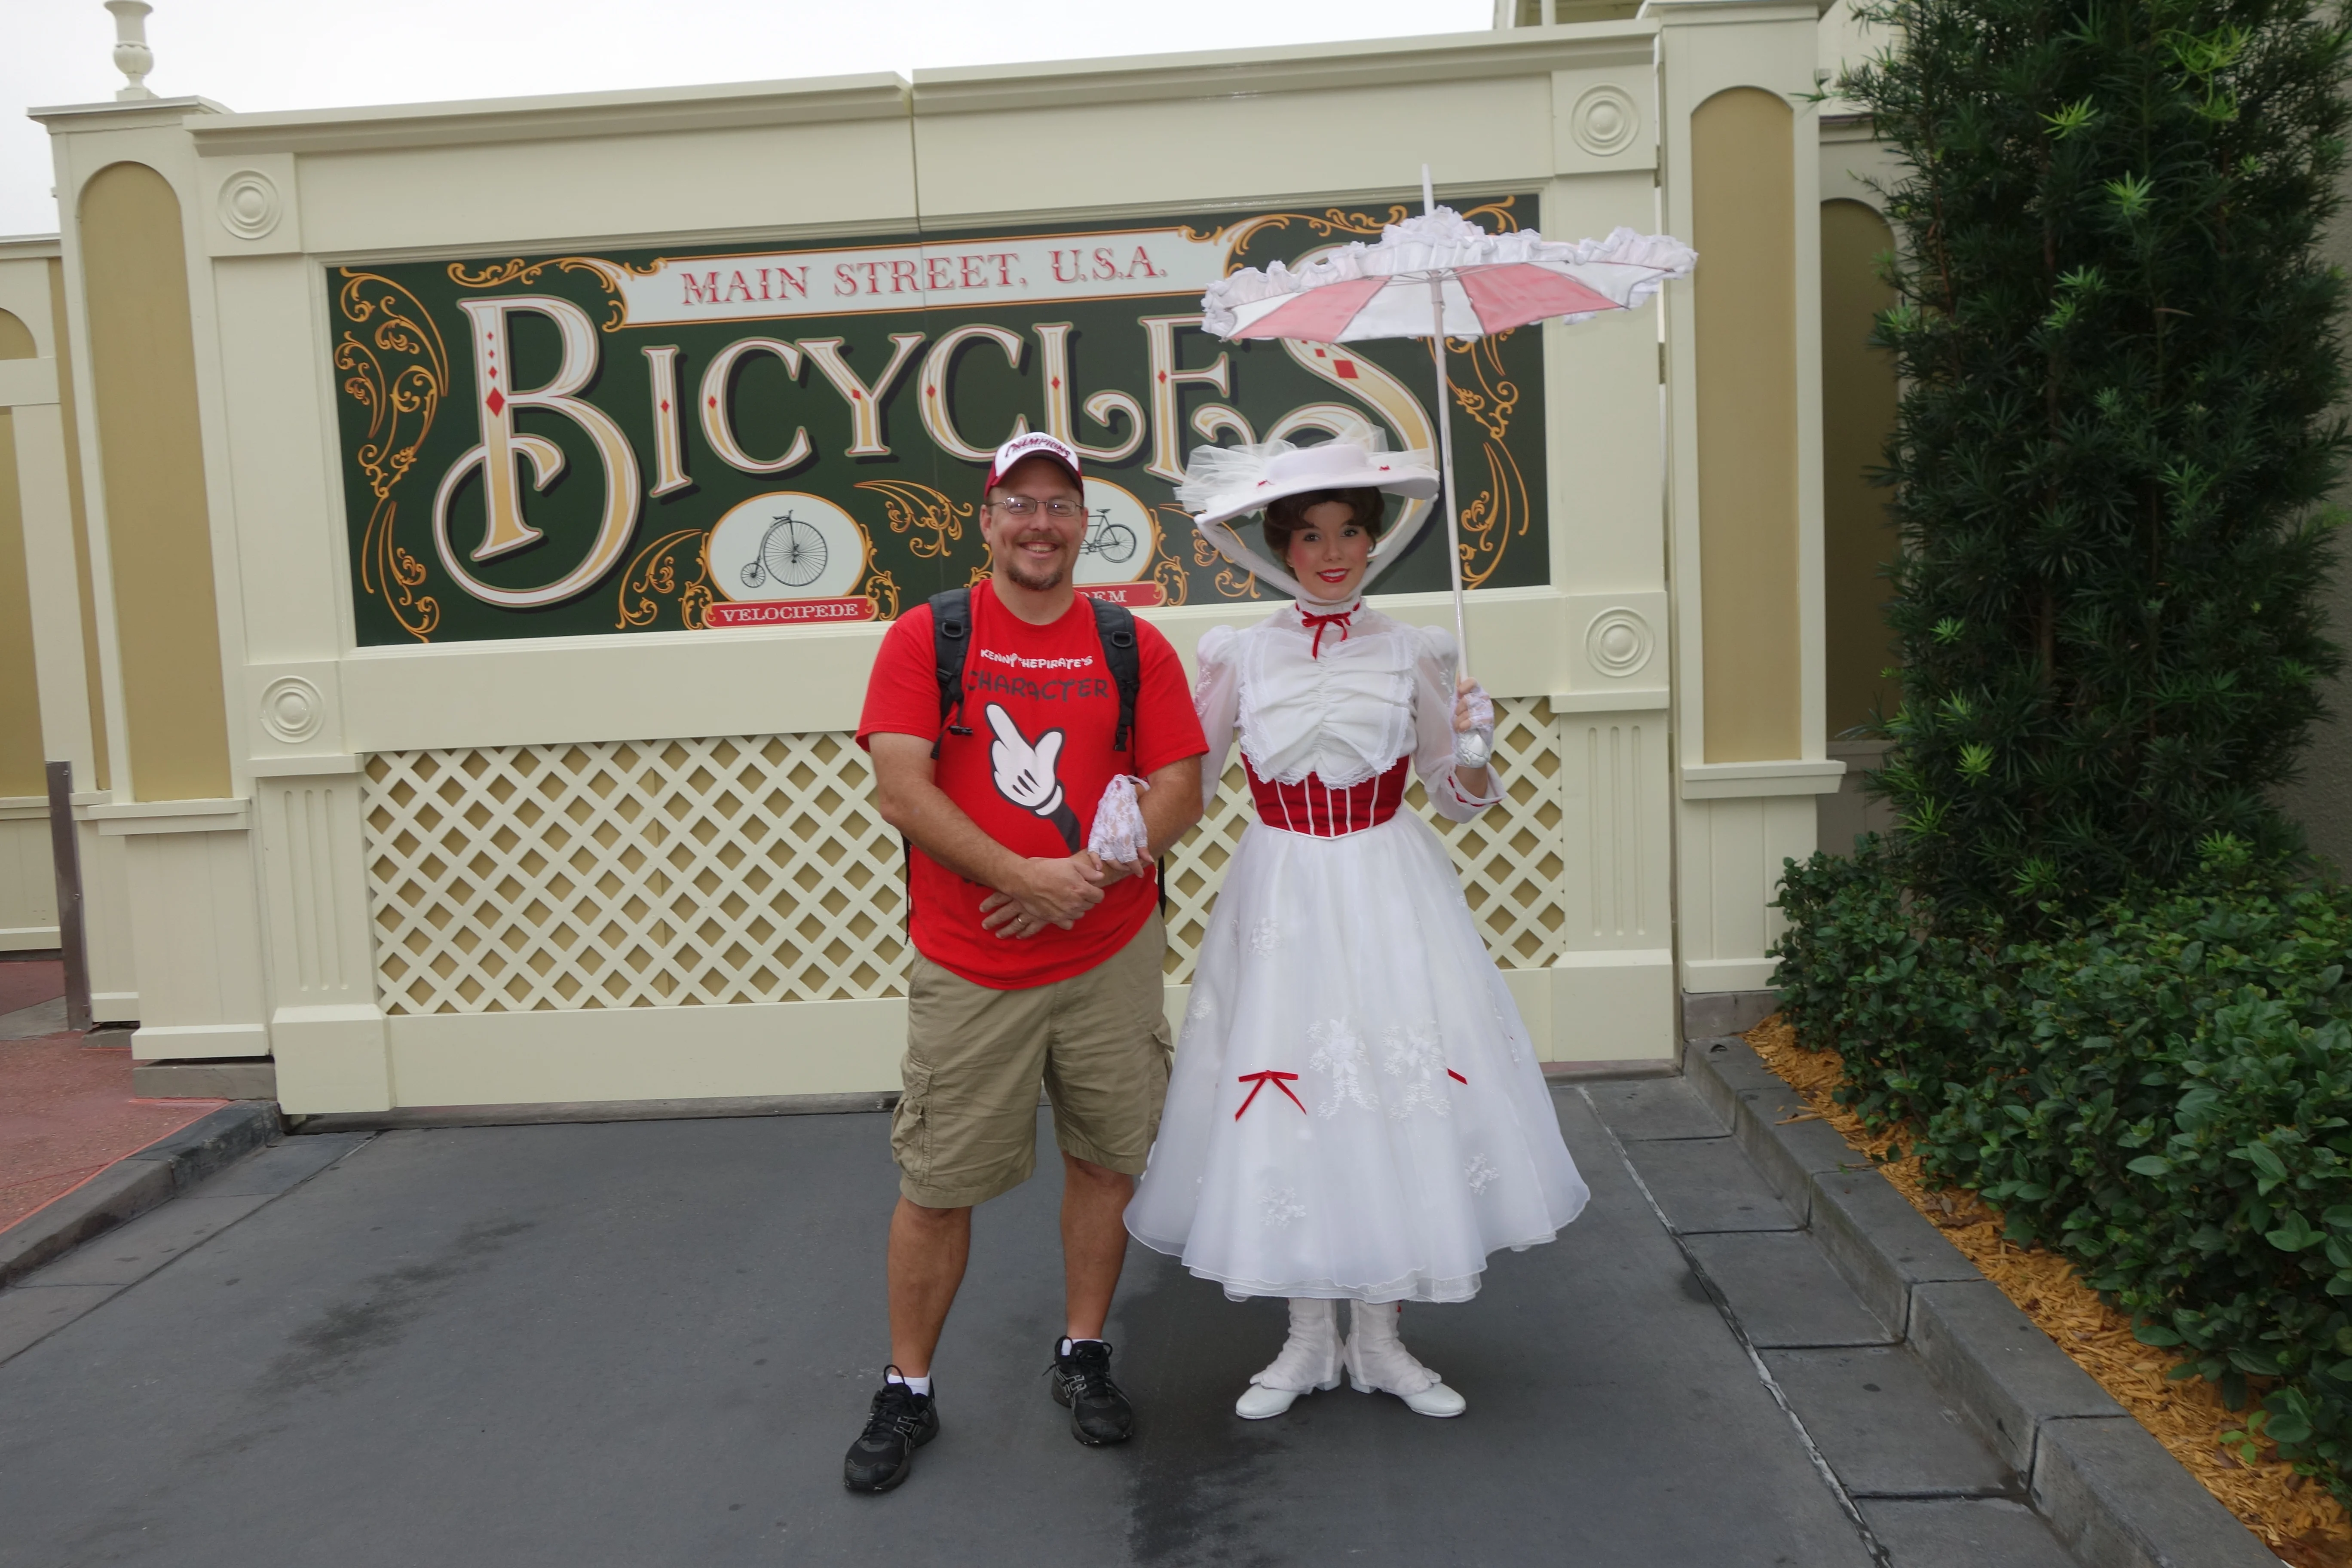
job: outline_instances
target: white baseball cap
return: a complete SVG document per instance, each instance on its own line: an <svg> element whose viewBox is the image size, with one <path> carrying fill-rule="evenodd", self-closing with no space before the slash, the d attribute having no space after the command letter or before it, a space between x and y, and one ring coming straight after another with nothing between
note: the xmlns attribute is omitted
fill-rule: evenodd
<svg viewBox="0 0 2352 1568"><path fill-rule="evenodd" d="M1059 464L1083 489L1083 478L1078 457L1072 446L1045 432L1032 431L1015 436L1003 444L995 453L983 487L983 496L997 486L1018 463L1032 457L1044 458Z"/></svg>

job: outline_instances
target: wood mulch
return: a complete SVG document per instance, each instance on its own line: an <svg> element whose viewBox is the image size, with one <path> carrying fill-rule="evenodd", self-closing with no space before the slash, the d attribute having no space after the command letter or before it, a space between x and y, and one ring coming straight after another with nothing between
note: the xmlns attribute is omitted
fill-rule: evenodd
<svg viewBox="0 0 2352 1568"><path fill-rule="evenodd" d="M2227 1411L2215 1386L2199 1378L2170 1379L2182 1356L2136 1341L2129 1318L2108 1305L2079 1278L2069 1260L2041 1247L2021 1247L2003 1239L2000 1216L1971 1192L1932 1188L1923 1177L1919 1157L1913 1154L1875 1167L1992 1282L2161 1442L2186 1468L2276 1554L2296 1568L2352 1568L2352 1519L2321 1482L2299 1476L2264 1443L2250 1465L2221 1436L2242 1429L2244 1414ZM1873 1131L1830 1094L1845 1080L1842 1058L1832 1050L1811 1051L1798 1045L1794 1028L1776 1016L1744 1037L1760 1058L1854 1149L1878 1158L1906 1138L1900 1127Z"/></svg>

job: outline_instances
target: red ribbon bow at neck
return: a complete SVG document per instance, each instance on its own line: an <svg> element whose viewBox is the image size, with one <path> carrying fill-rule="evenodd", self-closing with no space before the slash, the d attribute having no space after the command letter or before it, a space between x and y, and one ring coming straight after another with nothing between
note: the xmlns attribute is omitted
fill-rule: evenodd
<svg viewBox="0 0 2352 1568"><path fill-rule="evenodd" d="M1351 605L1348 609L1329 614L1312 614L1301 607L1300 617L1302 626L1315 634L1310 657L1318 658L1321 637L1326 628L1337 626L1340 632L1340 640L1344 643L1349 637L1352 616L1357 605Z"/></svg>

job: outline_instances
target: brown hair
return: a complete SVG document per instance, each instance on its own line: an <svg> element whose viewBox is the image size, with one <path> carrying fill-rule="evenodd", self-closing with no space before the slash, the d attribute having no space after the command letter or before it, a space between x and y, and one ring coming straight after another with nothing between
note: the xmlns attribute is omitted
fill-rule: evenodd
<svg viewBox="0 0 2352 1568"><path fill-rule="evenodd" d="M1368 488L1329 489L1302 492L1277 499L1267 505L1263 529L1265 542L1275 561L1287 566L1287 551L1295 534L1310 526L1304 516L1308 510L1322 503L1337 501L1351 509L1353 521L1377 539L1384 523L1385 499L1381 489Z"/></svg>

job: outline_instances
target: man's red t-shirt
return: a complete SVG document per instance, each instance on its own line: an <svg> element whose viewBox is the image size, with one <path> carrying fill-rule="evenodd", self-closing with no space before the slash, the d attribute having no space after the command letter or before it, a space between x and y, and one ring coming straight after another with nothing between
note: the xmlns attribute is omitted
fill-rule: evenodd
<svg viewBox="0 0 2352 1568"><path fill-rule="evenodd" d="M1054 624L1034 626L1005 610L985 581L971 592L971 632L963 674L964 701L959 721L971 735L946 734L934 770L937 785L989 836L1024 858L1064 858L1085 848L1104 788L1119 773L1143 775L1207 750L1180 660L1161 633L1137 620L1140 676L1131 752L1113 752L1118 700L1089 604L1082 596ZM1105 962L1135 936L1156 905L1156 879L1150 875L1119 879L1068 931L1053 925L1026 939L1002 938L982 927L981 903L992 889L963 879L909 846L910 934L919 952L965 979L996 989L1027 988L1068 978ZM872 671L857 732L862 746L877 730L938 741L941 731L931 611L926 603L898 618L887 633Z"/></svg>

